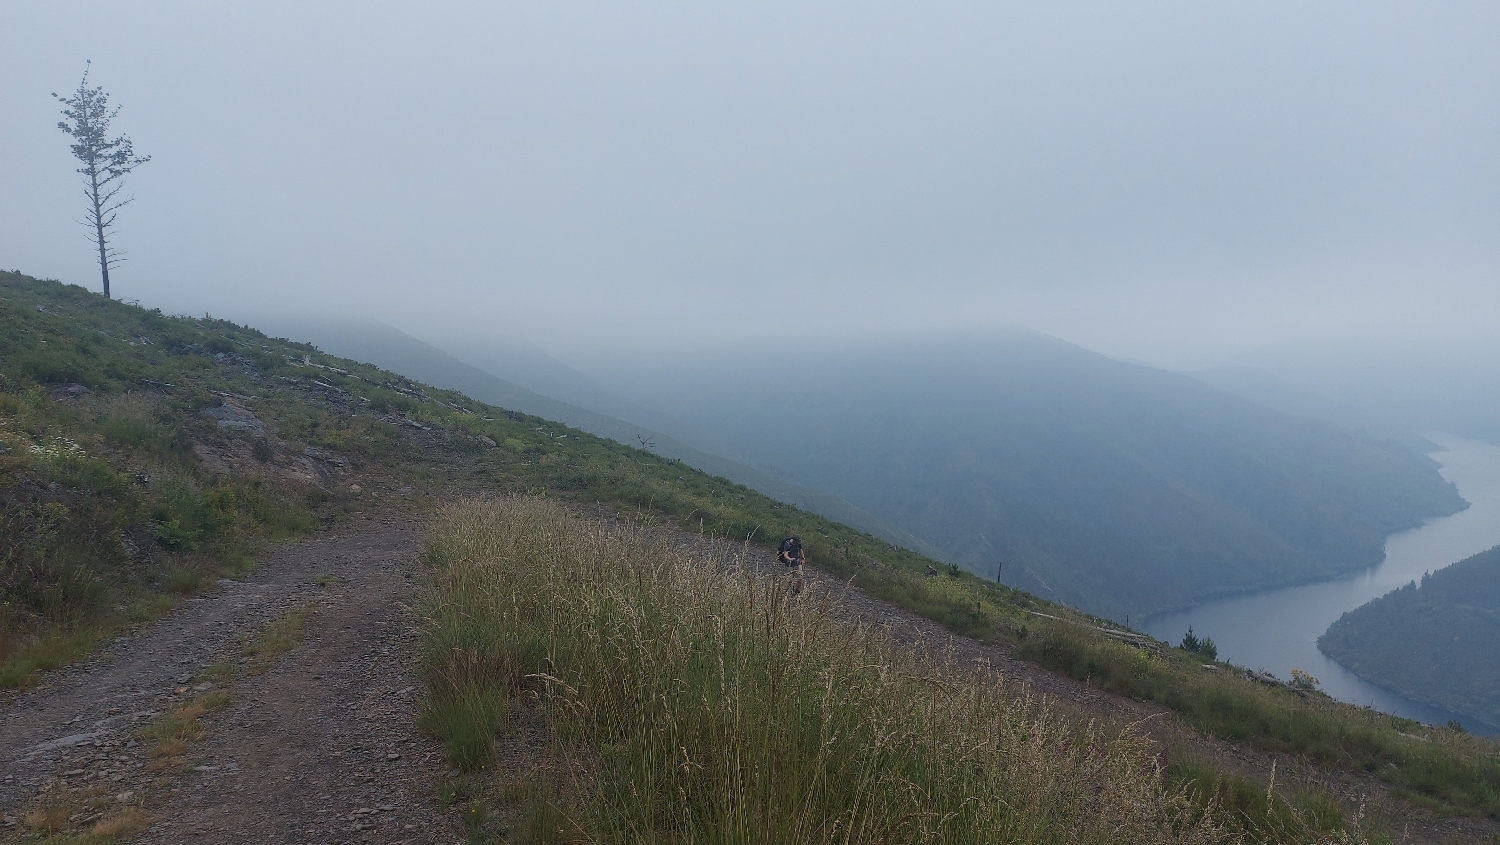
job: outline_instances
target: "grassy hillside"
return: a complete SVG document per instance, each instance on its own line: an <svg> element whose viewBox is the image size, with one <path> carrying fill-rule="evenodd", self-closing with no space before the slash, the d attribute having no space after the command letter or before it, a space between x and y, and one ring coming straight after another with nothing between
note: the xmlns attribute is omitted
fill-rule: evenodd
<svg viewBox="0 0 1500 845"><path fill-rule="evenodd" d="M792 600L783 580L762 578L719 549L685 549L669 535L584 521L548 499L522 498L457 504L437 521L427 558L435 571L425 663L433 694L423 719L461 767L478 773L494 766L497 744L509 762L470 796L471 839L502 831L531 842L1072 843L1348 842L1358 838L1340 824L1325 825L1277 800L1257 819L1207 799L1206 784L1170 782L1154 745L1129 729L1120 735L1059 717L1048 704L992 675L898 646L877 628L843 623L812 595Z"/></svg>
<svg viewBox="0 0 1500 845"><path fill-rule="evenodd" d="M475 493L537 493L585 508L648 519L736 540L771 543L792 530L804 535L813 565L962 634L1010 646L1041 665L1129 695L1164 703L1202 731L1236 742L1303 755L1324 765L1366 771L1424 800L1485 813L1500 813L1500 763L1493 744L1280 688L1268 688L1227 670L1204 671L1200 657L1169 648L1157 656L1117 641L1103 621L937 562L663 457L417 383L398 375L220 320L170 317L55 283L5 272L0 275L0 485L4 491L0 563L0 680L7 688L32 684L46 668L84 654L100 637L153 618L205 582L251 565L259 545L336 522L352 511L397 508L423 512L435 501Z"/></svg>
<svg viewBox="0 0 1500 845"><path fill-rule="evenodd" d="M986 335L897 340L853 348L808 349L745 362L702 356L687 362L662 362L647 374L627 367L616 375L655 404L672 410L727 444L810 485L827 489L937 546L953 561L991 578L1001 564L1004 582L1120 621L1192 605L1207 597L1334 576L1379 562L1386 534L1465 507L1431 459L1401 445L1364 438L1323 422L1276 413L1178 374L1113 360L1047 336L1018 330Z"/></svg>
<svg viewBox="0 0 1500 845"><path fill-rule="evenodd" d="M178 318L105 299L76 288L4 272L0 277L0 468L4 531L0 555L0 683L11 687L31 683L39 671L79 654L100 636L153 617L203 583L246 566L260 543L307 532L352 510L386 506L421 507L431 496L465 490L536 491L629 511L644 510L706 533L765 541L795 530L807 534L813 555L848 566L879 560L870 582L886 593L908 595L963 628L982 628L986 621L967 596L977 584L921 578L930 561L906 550L691 469L680 462L447 391L220 320Z"/></svg>
<svg viewBox="0 0 1500 845"><path fill-rule="evenodd" d="M1420 585L1412 583L1345 614L1318 641L1320 649L1364 678L1408 697L1500 726L1500 614L1500 546L1424 576Z"/></svg>

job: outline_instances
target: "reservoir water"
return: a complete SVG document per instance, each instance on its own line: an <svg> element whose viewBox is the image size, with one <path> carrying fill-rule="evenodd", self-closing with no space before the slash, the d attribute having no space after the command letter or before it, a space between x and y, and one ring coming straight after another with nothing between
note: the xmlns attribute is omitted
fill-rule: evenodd
<svg viewBox="0 0 1500 845"><path fill-rule="evenodd" d="M1156 638L1177 644L1191 625L1196 635L1214 638L1220 659L1251 669L1265 669L1286 680L1294 667L1310 673L1322 681L1322 689L1333 697L1427 723L1442 723L1455 718L1475 733L1500 734L1499 728L1416 702L1365 681L1317 650L1316 639L1342 614L1436 570L1500 544L1500 446L1449 436L1428 436L1446 450L1432 453L1446 479L1452 482L1471 507L1457 514L1430 520L1420 527L1388 536L1382 563L1352 576L1224 599L1183 611L1159 615L1145 621L1144 630Z"/></svg>

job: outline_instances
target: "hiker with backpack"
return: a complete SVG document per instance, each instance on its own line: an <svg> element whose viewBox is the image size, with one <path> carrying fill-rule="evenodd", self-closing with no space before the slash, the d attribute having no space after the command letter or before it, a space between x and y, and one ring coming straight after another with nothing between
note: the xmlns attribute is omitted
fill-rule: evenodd
<svg viewBox="0 0 1500 845"><path fill-rule="evenodd" d="M787 569L791 585L791 594L795 596L800 593L803 586L803 568L806 558L800 535L793 534L782 541L778 551L778 559Z"/></svg>

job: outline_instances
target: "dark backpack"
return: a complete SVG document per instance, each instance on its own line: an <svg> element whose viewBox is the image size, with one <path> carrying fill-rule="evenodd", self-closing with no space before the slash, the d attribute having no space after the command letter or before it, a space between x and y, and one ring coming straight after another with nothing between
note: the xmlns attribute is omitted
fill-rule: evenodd
<svg viewBox="0 0 1500 845"><path fill-rule="evenodd" d="M784 563L789 566L799 564L802 559L802 545L800 540L795 537L788 537L780 544L779 553L785 558Z"/></svg>

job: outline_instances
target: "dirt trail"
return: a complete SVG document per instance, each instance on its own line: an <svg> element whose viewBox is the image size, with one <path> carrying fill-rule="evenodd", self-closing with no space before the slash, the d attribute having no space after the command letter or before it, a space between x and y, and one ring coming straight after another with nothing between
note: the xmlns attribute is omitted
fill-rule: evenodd
<svg viewBox="0 0 1500 845"><path fill-rule="evenodd" d="M452 821L431 793L446 769L440 747L416 732L415 718L421 683L414 673L415 624L402 602L409 599L416 579L417 530L407 518L367 519L337 532L276 548L246 582L225 581L137 635L119 639L85 665L52 674L44 685L0 708L0 812L4 815L0 838L20 831L19 814L61 794L95 794L93 806L80 809L72 824L80 827L129 805L144 810L149 825L136 840L154 843L302 842L449 843L458 840ZM188 682L212 663L239 661L243 640L288 609L310 605L304 641L261 675L242 675L232 683L230 704L201 718L208 735L189 749L185 767L155 772L135 732L173 704L209 688Z"/></svg>
<svg viewBox="0 0 1500 845"><path fill-rule="evenodd" d="M0 706L0 840L22 832L21 815L62 794L93 794L93 805L69 805L75 830L134 806L147 820L133 842L162 843L453 843L461 826L433 795L448 769L440 748L415 730L416 707L423 689L415 673L416 621L404 605L415 588L420 537L406 517L368 518L343 530L274 549L253 576L242 582L225 581L136 635L119 639L86 664L51 674L43 686ZM1153 736L1229 770L1264 782L1276 764L1279 782L1314 780L1353 807L1365 801L1413 842L1489 841L1500 829L1493 821L1437 818L1390 796L1372 779L1318 770L1291 758L1205 738L1159 706L1113 695L1016 659L1007 649L953 636L935 624L811 571L807 599L825 591L837 598L837 617L884 625L898 641L946 654L961 664L983 662L1011 680L1049 696L1068 712L1118 725L1141 721ZM310 606L304 641L260 675L242 674L230 685L230 704L201 718L207 736L190 747L185 765L154 771L137 731L170 707L206 690L197 677L206 666L239 660L244 639L289 609ZM757 552L752 563L775 575L781 569ZM683 534L689 545L705 541Z"/></svg>

